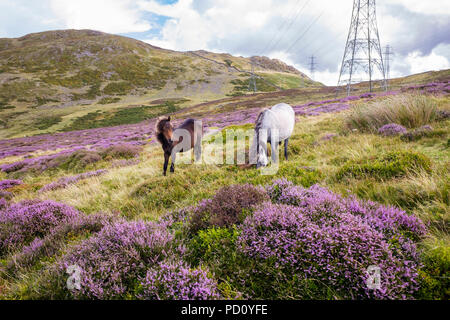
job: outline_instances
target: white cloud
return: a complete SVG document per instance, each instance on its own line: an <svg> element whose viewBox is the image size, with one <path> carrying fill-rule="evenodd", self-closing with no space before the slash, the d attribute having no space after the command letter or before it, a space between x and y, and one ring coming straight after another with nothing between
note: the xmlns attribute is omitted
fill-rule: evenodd
<svg viewBox="0 0 450 320"><path fill-rule="evenodd" d="M392 4L398 4L402 5L410 10L414 12L425 14L446 14L446 15L450 14L450 2L445 0L443 1L431 0L433 1L415 0L388 0Z"/></svg>
<svg viewBox="0 0 450 320"><path fill-rule="evenodd" d="M411 53L407 56L405 60L406 64L411 66L410 70L412 74L420 73L422 72L434 70L434 71L439 70L446 69L450 68L450 64L448 59L446 57L439 55L433 50L431 54L426 56L421 55L419 52L415 52Z"/></svg>
<svg viewBox="0 0 450 320"><path fill-rule="evenodd" d="M149 30L151 27L150 23L141 18L141 14L137 7L132 3L135 1L125 0L79 0L75 1L69 0L51 0L50 5L56 17L65 28L82 29L93 29L106 32L113 33L143 32Z"/></svg>

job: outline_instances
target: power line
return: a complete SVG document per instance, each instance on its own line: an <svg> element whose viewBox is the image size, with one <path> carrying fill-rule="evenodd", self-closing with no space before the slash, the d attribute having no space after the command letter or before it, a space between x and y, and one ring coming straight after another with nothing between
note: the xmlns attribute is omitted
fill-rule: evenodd
<svg viewBox="0 0 450 320"><path fill-rule="evenodd" d="M266 52L269 47L270 47L277 36L280 36L281 33L280 32L285 26L289 20L291 20L294 15L296 10L295 9L291 11L283 18L285 18L282 22L278 28L278 31L275 33L274 34L269 43L268 43L263 51L263 53ZM297 8L298 6L301 2L301 0L298 0L294 8Z"/></svg>
<svg viewBox="0 0 450 320"><path fill-rule="evenodd" d="M289 53L304 36L311 28L314 24L318 21L325 11L323 11L320 15L315 18L309 26L293 43L287 50L286 53Z"/></svg>
<svg viewBox="0 0 450 320"><path fill-rule="evenodd" d="M291 28L292 26L297 20L300 15L311 0L308 0L303 6L297 13L294 18L289 25L286 30L282 33L280 33L280 37L279 37L277 42L271 47L269 51L271 51L275 48L277 47L280 42L288 32Z"/></svg>

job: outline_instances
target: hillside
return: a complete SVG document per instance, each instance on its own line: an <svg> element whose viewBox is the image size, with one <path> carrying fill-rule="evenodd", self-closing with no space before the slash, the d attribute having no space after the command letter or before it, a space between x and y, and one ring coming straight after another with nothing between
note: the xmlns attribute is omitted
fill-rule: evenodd
<svg viewBox="0 0 450 320"><path fill-rule="evenodd" d="M0 214L0 229L0 299L184 299L188 298L223 299L243 298L248 299L448 299L449 233L449 147L450 81L438 83L419 84L405 90L374 94L362 93L349 98L332 99L334 88L298 89L227 98L186 108L173 115L175 125L187 117L194 116L204 121L206 134L203 141L203 163L198 165L177 163L175 173L162 176L163 154L160 145L152 142L155 118L136 124L80 131L66 132L0 141ZM210 165L211 146L220 146L226 130L251 129L262 104L288 101L295 107L296 123L289 147L289 161L282 158L276 175L263 175L254 167L229 164ZM81 291L70 291L66 286L68 262L81 266L84 274ZM365 279L366 267L378 265L383 271L383 290L367 290ZM143 280L147 274L150 282L152 274L159 277L170 276L152 286ZM235 148L244 152L246 138L241 135ZM186 283L183 296L177 295L179 283ZM197 296L203 292L211 292L206 296ZM198 290L199 285L210 289Z"/></svg>
<svg viewBox="0 0 450 320"><path fill-rule="evenodd" d="M153 106L152 110L141 114L145 118L196 103L218 99L228 96L244 95L249 92L250 66L250 58L239 58L224 54L215 54L202 51L204 56L190 52L178 52L162 49L137 40L90 30L64 30L30 34L17 39L0 39L0 105L9 107L0 124L0 129L6 129L7 133L2 133L0 137L22 135L25 127L29 134L37 134L53 126L55 130L68 130L73 128L71 121L92 112L116 112L125 106L136 105ZM279 61L259 58L256 70L258 77L258 90L264 92L317 85L303 74ZM226 64L230 60L238 68L231 68ZM167 108L166 102L173 104Z"/></svg>

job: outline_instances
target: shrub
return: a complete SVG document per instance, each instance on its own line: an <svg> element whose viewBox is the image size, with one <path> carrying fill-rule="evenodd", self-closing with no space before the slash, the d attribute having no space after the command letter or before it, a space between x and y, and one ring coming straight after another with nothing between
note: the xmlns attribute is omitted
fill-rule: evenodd
<svg viewBox="0 0 450 320"><path fill-rule="evenodd" d="M168 260L157 263L157 266L148 270L145 277L140 282L137 297L141 299L160 300L202 300L217 299L220 297L217 289L217 283L208 276L207 272L201 269L192 269L185 263L179 260L175 261Z"/></svg>
<svg viewBox="0 0 450 320"><path fill-rule="evenodd" d="M244 210L250 209L255 205L268 200L269 198L264 189L247 184L243 185L234 185L225 187L219 190L213 198L201 201L198 206L193 209L192 215L189 224L189 229L192 235L202 229L206 229L214 226L221 227L228 227L241 222L244 217Z"/></svg>
<svg viewBox="0 0 450 320"><path fill-rule="evenodd" d="M408 142L417 141L423 138L441 137L446 135L447 132L444 130L433 130L432 126L426 125L406 133L401 136L401 140Z"/></svg>
<svg viewBox="0 0 450 320"><path fill-rule="evenodd" d="M106 225L111 223L114 219L114 217L103 214L94 214L88 216L84 215L80 215L69 221L61 224L52 229L50 233L41 238L35 238L30 244L26 246L18 253L11 257L7 263L7 271L11 274L13 274L20 270L31 267L38 261L44 258L53 256L70 240L80 236L89 235L98 232Z"/></svg>
<svg viewBox="0 0 450 320"><path fill-rule="evenodd" d="M122 99L118 97L105 97L101 99L98 103L98 104L102 104L102 105L106 104L110 104L119 102Z"/></svg>
<svg viewBox="0 0 450 320"><path fill-rule="evenodd" d="M423 95L398 95L390 96L381 100L376 100L366 103L357 105L350 114L346 117L346 126L350 129L357 129L363 132L377 132L378 128L391 123L396 123L408 128L415 128L429 123L436 119L438 115L437 106L433 98Z"/></svg>
<svg viewBox="0 0 450 320"><path fill-rule="evenodd" d="M8 252L16 249L31 242L36 238L42 238L58 225L62 223L66 223L78 217L81 214L73 208L63 204L52 201L36 201L25 201L9 206L0 212L0 257Z"/></svg>
<svg viewBox="0 0 450 320"><path fill-rule="evenodd" d="M173 237L165 228L155 224L139 222L120 222L113 225L107 225L98 233L74 247L59 261L50 273L50 289L45 290L52 298L103 299L123 299L134 293L138 284L138 279L144 277L148 269L156 266L170 255ZM70 292L66 287L67 276L66 271L68 267L74 265L79 266L81 270L81 289Z"/></svg>
<svg viewBox="0 0 450 320"><path fill-rule="evenodd" d="M134 145L128 144L121 144L119 145L114 145L100 151L100 155L104 158L102 159L123 158L128 159L133 158L139 155L139 154L142 150L142 147Z"/></svg>
<svg viewBox="0 0 450 320"><path fill-rule="evenodd" d="M20 180L3 180L1 181L0 182L0 190L3 190L11 188L15 186L23 184L24 183Z"/></svg>
<svg viewBox="0 0 450 320"><path fill-rule="evenodd" d="M254 268L254 274L240 281L254 281L259 273L260 277L258 285L253 284L249 289L254 298L274 298L318 299L333 298L356 299L369 298L386 299L411 298L418 288L417 284L419 261L415 241L424 235L425 228L418 218L408 216L401 210L385 207L368 202L360 202L352 198L345 199L322 188L315 186L309 189L294 186L286 181L280 181L269 187L269 191L280 204L265 203L259 206L252 216L248 216L243 223L237 243L237 250L258 263ZM368 277L366 270L371 265L381 267L381 290L369 290L365 283Z"/></svg>
<svg viewBox="0 0 450 320"><path fill-rule="evenodd" d="M400 125L393 123L385 125L378 129L378 133L381 135L386 136L395 136L399 135L404 134L407 132L406 128Z"/></svg>
<svg viewBox="0 0 450 320"><path fill-rule="evenodd" d="M420 271L420 289L418 293L418 299L435 300L449 300L450 296L450 280L448 276L450 269L450 248L442 241L436 243L432 243L432 247L427 250L424 250L423 259L424 266Z"/></svg>
<svg viewBox="0 0 450 320"><path fill-rule="evenodd" d="M7 202L5 198L1 197L0 198L0 210L1 210L7 207Z"/></svg>
<svg viewBox="0 0 450 320"><path fill-rule="evenodd" d="M367 158L359 160L351 160L344 164L338 171L336 175L337 180L341 180L346 177L351 177L359 179L370 177L377 179L387 179L404 176L408 173L420 170L424 170L429 173L431 172L431 160L423 154L419 153L403 151L391 152L384 155L380 155L372 158Z"/></svg>

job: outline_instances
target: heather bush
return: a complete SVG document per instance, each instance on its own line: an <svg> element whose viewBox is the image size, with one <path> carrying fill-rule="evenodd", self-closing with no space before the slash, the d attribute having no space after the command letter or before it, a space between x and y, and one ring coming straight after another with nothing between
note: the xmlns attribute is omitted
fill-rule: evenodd
<svg viewBox="0 0 450 320"><path fill-rule="evenodd" d="M437 105L433 98L423 95L400 95L390 96L380 100L379 99L365 103L361 103L354 107L351 113L347 116L345 122L348 129L357 129L363 132L376 132L381 127L388 124L395 123L408 128L416 128L430 123L436 119L438 115Z"/></svg>
<svg viewBox="0 0 450 320"><path fill-rule="evenodd" d="M400 125L393 123L385 125L378 129L378 133L381 135L386 136L395 136L399 135L404 134L407 132L407 129L404 127Z"/></svg>
<svg viewBox="0 0 450 320"><path fill-rule="evenodd" d="M7 203L6 199L0 197L0 210L1 210L7 207Z"/></svg>
<svg viewBox="0 0 450 320"><path fill-rule="evenodd" d="M10 200L12 197L13 196L11 192L3 190L0 190L0 199Z"/></svg>
<svg viewBox="0 0 450 320"><path fill-rule="evenodd" d="M220 297L215 280L209 277L207 271L199 268L194 269L190 268L187 264L179 260L167 260L159 262L156 266L149 269L144 277L140 282L136 296L141 299L152 300L204 300L219 299Z"/></svg>
<svg viewBox="0 0 450 320"><path fill-rule="evenodd" d="M268 196L263 188L257 187L247 184L243 185L234 185L225 187L219 190L213 198L201 201L198 206L194 208L190 219L189 226L190 233L193 234L202 229L206 229L214 226L221 227L228 227L239 223L244 219L245 211L251 209L254 205L269 200Z"/></svg>
<svg viewBox="0 0 450 320"><path fill-rule="evenodd" d="M130 159L135 157L139 155L139 154L142 150L142 147L134 145L128 144L122 144L118 145L114 145L105 149L104 149L99 152L103 159L109 160L110 159L117 158L121 158Z"/></svg>
<svg viewBox="0 0 450 320"><path fill-rule="evenodd" d="M408 142L417 141L423 138L442 137L446 135L448 133L444 130L433 130L432 126L426 125L406 133L401 136L401 140Z"/></svg>
<svg viewBox="0 0 450 320"><path fill-rule="evenodd" d="M338 171L336 175L336 179L341 180L347 177L351 177L359 179L370 177L377 179L387 179L405 176L408 173L413 173L417 171L423 170L429 173L431 172L431 160L423 154L414 152L404 151L398 151L376 156L371 158L366 158L359 160L351 160L344 164Z"/></svg>
<svg viewBox="0 0 450 320"><path fill-rule="evenodd" d="M32 201L25 201L11 205L0 211L0 256L17 249L32 242L36 238L43 238L53 229L62 223L66 223L78 217L81 214L73 208L63 204L52 201L41 201L36 200Z"/></svg>
<svg viewBox="0 0 450 320"><path fill-rule="evenodd" d="M102 159L101 155L95 150L86 150L82 149L74 152L70 154L55 158L50 161L47 168L54 168L58 167L62 169L71 170L82 169L91 164L98 162Z"/></svg>
<svg viewBox="0 0 450 320"><path fill-rule="evenodd" d="M3 180L1 181L0 182L0 190L3 190L11 188L15 186L20 185L23 183L22 180Z"/></svg>
<svg viewBox="0 0 450 320"><path fill-rule="evenodd" d="M16 274L18 272L31 267L37 262L45 258L51 257L57 254L65 246L67 242L77 238L89 236L100 231L104 226L112 223L117 218L104 214L83 215L83 214L67 222L59 225L52 229L51 232L42 238L35 238L29 245L24 246L22 250L11 257L7 262L6 269L10 275Z"/></svg>
<svg viewBox="0 0 450 320"><path fill-rule="evenodd" d="M247 293L256 298L313 298L318 299L335 298L354 299L369 298L388 299L411 298L418 288L417 279L420 260L415 243L425 232L425 228L419 220L398 209L385 207L369 202L360 202L352 198L346 199L317 186L306 189L293 185L286 181L279 181L267 188L269 193L277 204L266 203L259 206L252 215L247 217L241 227L241 231L237 243L238 251L258 263L253 269L255 274L250 276L248 280L253 282ZM365 283L367 276L366 269L371 265L379 266L381 270L382 286L381 290L369 290ZM255 285L258 273L261 280L260 285Z"/></svg>
<svg viewBox="0 0 450 320"><path fill-rule="evenodd" d="M106 226L99 232L71 249L55 266L50 273L49 284L45 280L43 286L47 285L45 292L50 298L103 299L123 299L131 296L139 284L138 279L145 277L147 271L175 253L171 251L173 243L173 237L164 226L151 223L137 222L121 222ZM79 266L81 270L81 290L69 291L66 287L66 281L68 277L66 273L67 268L73 265Z"/></svg>

